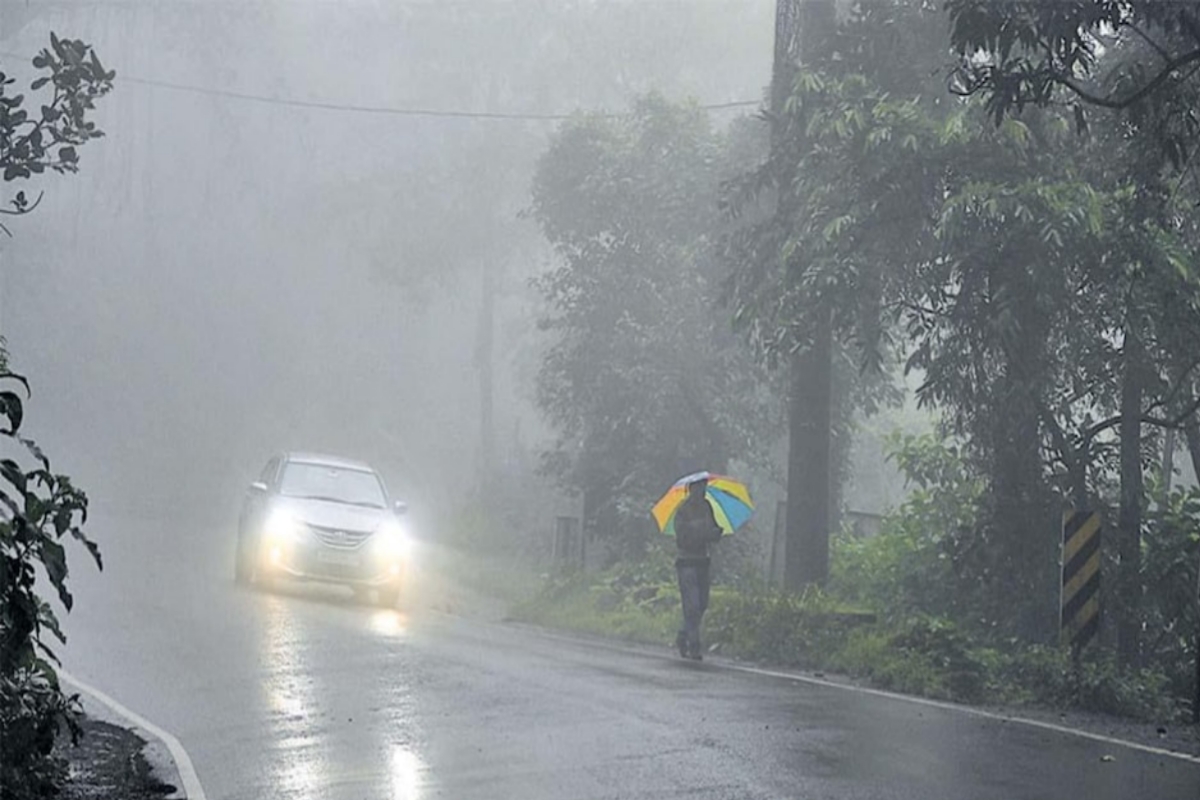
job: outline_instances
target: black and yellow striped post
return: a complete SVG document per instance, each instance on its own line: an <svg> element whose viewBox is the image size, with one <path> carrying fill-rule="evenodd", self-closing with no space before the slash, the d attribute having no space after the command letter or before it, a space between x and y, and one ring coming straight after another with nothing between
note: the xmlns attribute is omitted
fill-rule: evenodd
<svg viewBox="0 0 1200 800"><path fill-rule="evenodd" d="M1061 620L1060 627L1061 640L1064 645L1070 644L1077 653L1098 633L1100 618L1100 551L1100 514L1091 511L1069 510L1063 514L1062 539Z"/></svg>

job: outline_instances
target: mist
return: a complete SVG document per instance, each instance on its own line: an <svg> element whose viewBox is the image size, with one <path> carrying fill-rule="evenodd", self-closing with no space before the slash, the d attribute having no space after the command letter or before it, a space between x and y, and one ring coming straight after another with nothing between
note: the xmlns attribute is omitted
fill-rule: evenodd
<svg viewBox="0 0 1200 800"><path fill-rule="evenodd" d="M51 31L89 41L118 79L94 119L107 136L85 149L80 174L44 182L45 198L38 212L20 220L0 252L0 318L15 368L32 377L34 392L27 429L91 495L96 510L229 520L245 486L273 451L311 449L354 455L379 465L395 495L410 498L420 514L446 513L478 480L480 410L477 347L482 264L498 271L494 394L498 458L537 448L544 433L532 409L529 385L539 346L528 282L549 260L533 226L523 218L532 166L554 121L459 118L299 107L237 98L237 93L342 106L504 114L568 114L578 110L620 110L636 93L656 89L673 98L715 103L757 99L769 78L770 3L418 3L228 2L20 3L0 5L0 48L15 67L44 45Z"/></svg>

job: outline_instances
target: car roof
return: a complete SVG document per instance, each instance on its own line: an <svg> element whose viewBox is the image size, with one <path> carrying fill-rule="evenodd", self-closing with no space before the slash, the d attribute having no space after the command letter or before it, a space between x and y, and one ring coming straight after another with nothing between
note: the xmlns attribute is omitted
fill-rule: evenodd
<svg viewBox="0 0 1200 800"><path fill-rule="evenodd" d="M284 461L289 462L312 464L338 468L359 470L371 472L376 472L370 465L364 462L331 455L308 452L289 452L284 454Z"/></svg>

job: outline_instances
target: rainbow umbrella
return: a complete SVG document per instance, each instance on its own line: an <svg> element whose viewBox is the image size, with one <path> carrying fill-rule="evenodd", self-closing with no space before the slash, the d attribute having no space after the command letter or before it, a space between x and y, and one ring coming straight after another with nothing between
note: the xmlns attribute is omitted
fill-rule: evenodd
<svg viewBox="0 0 1200 800"><path fill-rule="evenodd" d="M749 520L754 510L754 505L747 488L744 484L730 477L702 471L680 478L655 505L651 512L662 532L670 536L675 536L674 522L675 514L687 495L687 486L702 479L708 480L706 498L714 510L715 519L726 535L731 534Z"/></svg>

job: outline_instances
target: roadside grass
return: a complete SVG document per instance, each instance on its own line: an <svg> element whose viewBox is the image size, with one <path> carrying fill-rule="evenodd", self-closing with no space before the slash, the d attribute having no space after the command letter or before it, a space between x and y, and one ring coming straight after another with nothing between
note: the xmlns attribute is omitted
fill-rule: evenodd
<svg viewBox="0 0 1200 800"><path fill-rule="evenodd" d="M1167 689L1166 677L1151 670L1120 670L1111 659L1092 657L1074 665L1068 652L1060 648L980 641L943 618L919 616L900 620L881 618L814 591L799 597L760 587L714 586L704 627L708 647L734 659L767 665L837 673L876 688L959 703L1099 712L1147 721L1183 721L1185 710ZM595 575L573 574L546 577L539 592L511 606L510 617L531 624L642 643L671 646L679 619L678 593L658 570L639 567L635 574L626 566Z"/></svg>
<svg viewBox="0 0 1200 800"><path fill-rule="evenodd" d="M612 602L605 587L582 587L578 590L561 593L553 600L536 599L513 608L510 614L513 618L549 627L649 644L663 644L671 642L678 624L676 603L673 607L645 607L633 602Z"/></svg>

